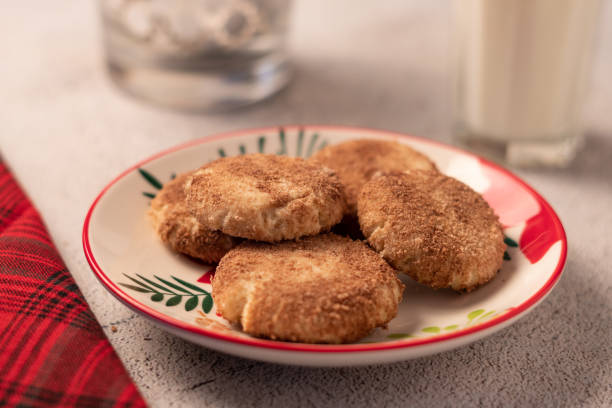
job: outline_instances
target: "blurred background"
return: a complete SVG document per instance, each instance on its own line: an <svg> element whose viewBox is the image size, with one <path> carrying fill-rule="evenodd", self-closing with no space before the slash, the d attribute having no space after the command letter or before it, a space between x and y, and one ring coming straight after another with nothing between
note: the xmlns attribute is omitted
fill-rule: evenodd
<svg viewBox="0 0 612 408"><path fill-rule="evenodd" d="M273 99L244 109L213 115L189 116L158 108L131 97L111 83L107 74L99 8L96 2L65 1L61 5L41 2L4 2L2 19L5 35L2 40L4 62L0 68L3 94L2 111L5 134L25 134L32 140L53 138L59 133L74 148L86 140L102 142L110 134L122 133L132 135L123 139L123 143L149 140L168 145L223 130L253 126L289 123L328 123L377 127L449 141L453 130L452 112L453 40L452 2L444 0L430 1L386 1L375 6L366 2L340 1L329 2L295 1L291 10L287 46L288 58L295 72L289 86ZM612 62L611 5L603 0L584 108L587 133L611 133L612 119L606 112L609 108L612 84L607 80ZM44 131L37 126L39 122L45 122ZM23 114L29 118L26 124L22 122ZM83 132L66 132L77 128Z"/></svg>

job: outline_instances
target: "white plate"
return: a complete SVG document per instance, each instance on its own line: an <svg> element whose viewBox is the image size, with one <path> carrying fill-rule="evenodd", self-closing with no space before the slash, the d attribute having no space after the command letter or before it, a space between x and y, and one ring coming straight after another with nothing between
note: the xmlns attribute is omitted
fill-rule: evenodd
<svg viewBox="0 0 612 408"><path fill-rule="evenodd" d="M506 170L466 152L428 140L372 129L325 126L289 126L282 128L254 129L208 137L158 154L125 171L109 184L94 201L85 220L83 235L84 250L90 266L105 288L132 309L149 318L163 329L198 344L238 356L278 363L318 366L343 366L390 362L417 357L452 349L475 341L509 325L528 312L549 293L562 274L567 251L567 244L562 224L548 203L528 185ZM220 156L259 152L295 155L306 157L323 146L355 138L389 139L407 144L431 157L442 172L459 179L481 193L499 215L507 237L508 251L501 271L490 283L468 294L460 294L445 290L434 291L402 277L407 287L397 317L391 321L387 329L378 329L358 343L343 345L316 345L265 340L248 336L216 314L211 295L210 277L215 267L200 264L170 251L156 237L145 215L152 195L175 174L193 169Z"/></svg>

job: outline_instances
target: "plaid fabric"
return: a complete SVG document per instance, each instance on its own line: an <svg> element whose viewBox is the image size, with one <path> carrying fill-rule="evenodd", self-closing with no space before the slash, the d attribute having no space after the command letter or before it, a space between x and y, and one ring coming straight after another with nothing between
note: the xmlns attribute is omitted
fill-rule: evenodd
<svg viewBox="0 0 612 408"><path fill-rule="evenodd" d="M87 305L56 250L37 212L4 165L0 161L0 406L18 406L107 407L122 406L141 407L145 404Z"/></svg>

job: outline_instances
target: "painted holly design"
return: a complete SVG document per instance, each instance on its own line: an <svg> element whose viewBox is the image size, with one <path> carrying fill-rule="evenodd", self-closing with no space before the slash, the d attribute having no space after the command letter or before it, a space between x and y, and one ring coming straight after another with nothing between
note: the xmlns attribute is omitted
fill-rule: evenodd
<svg viewBox="0 0 612 408"><path fill-rule="evenodd" d="M173 276L169 277L176 282L154 275L155 280L149 279L139 274L135 274L138 278L125 274L123 275L135 284L121 283L120 281L119 284L134 291L142 293L151 293L150 300L157 302L161 302L165 300L165 306L170 307L176 306L182 303L185 298L186 300L183 304L184 309L189 312L194 309L200 304L202 309L205 313L209 313L213 306L213 299L211 293L194 284Z"/></svg>

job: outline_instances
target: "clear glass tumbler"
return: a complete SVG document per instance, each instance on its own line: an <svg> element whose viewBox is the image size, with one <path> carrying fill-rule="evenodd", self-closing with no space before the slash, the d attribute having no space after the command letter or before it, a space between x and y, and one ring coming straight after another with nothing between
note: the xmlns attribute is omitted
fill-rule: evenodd
<svg viewBox="0 0 612 408"><path fill-rule="evenodd" d="M109 71L112 79L130 93L161 105L185 110L208 111L228 110L257 102L277 92L287 84L290 78L290 68L284 46L286 37L290 0L99 0L103 22L103 34Z"/></svg>
<svg viewBox="0 0 612 408"><path fill-rule="evenodd" d="M455 4L457 68L456 75L456 135L462 142L475 149L503 159L510 164L522 166L542 165L547 166L564 166L573 159L581 136L581 111L590 70L590 64L600 5L600 0L457 0Z"/></svg>

